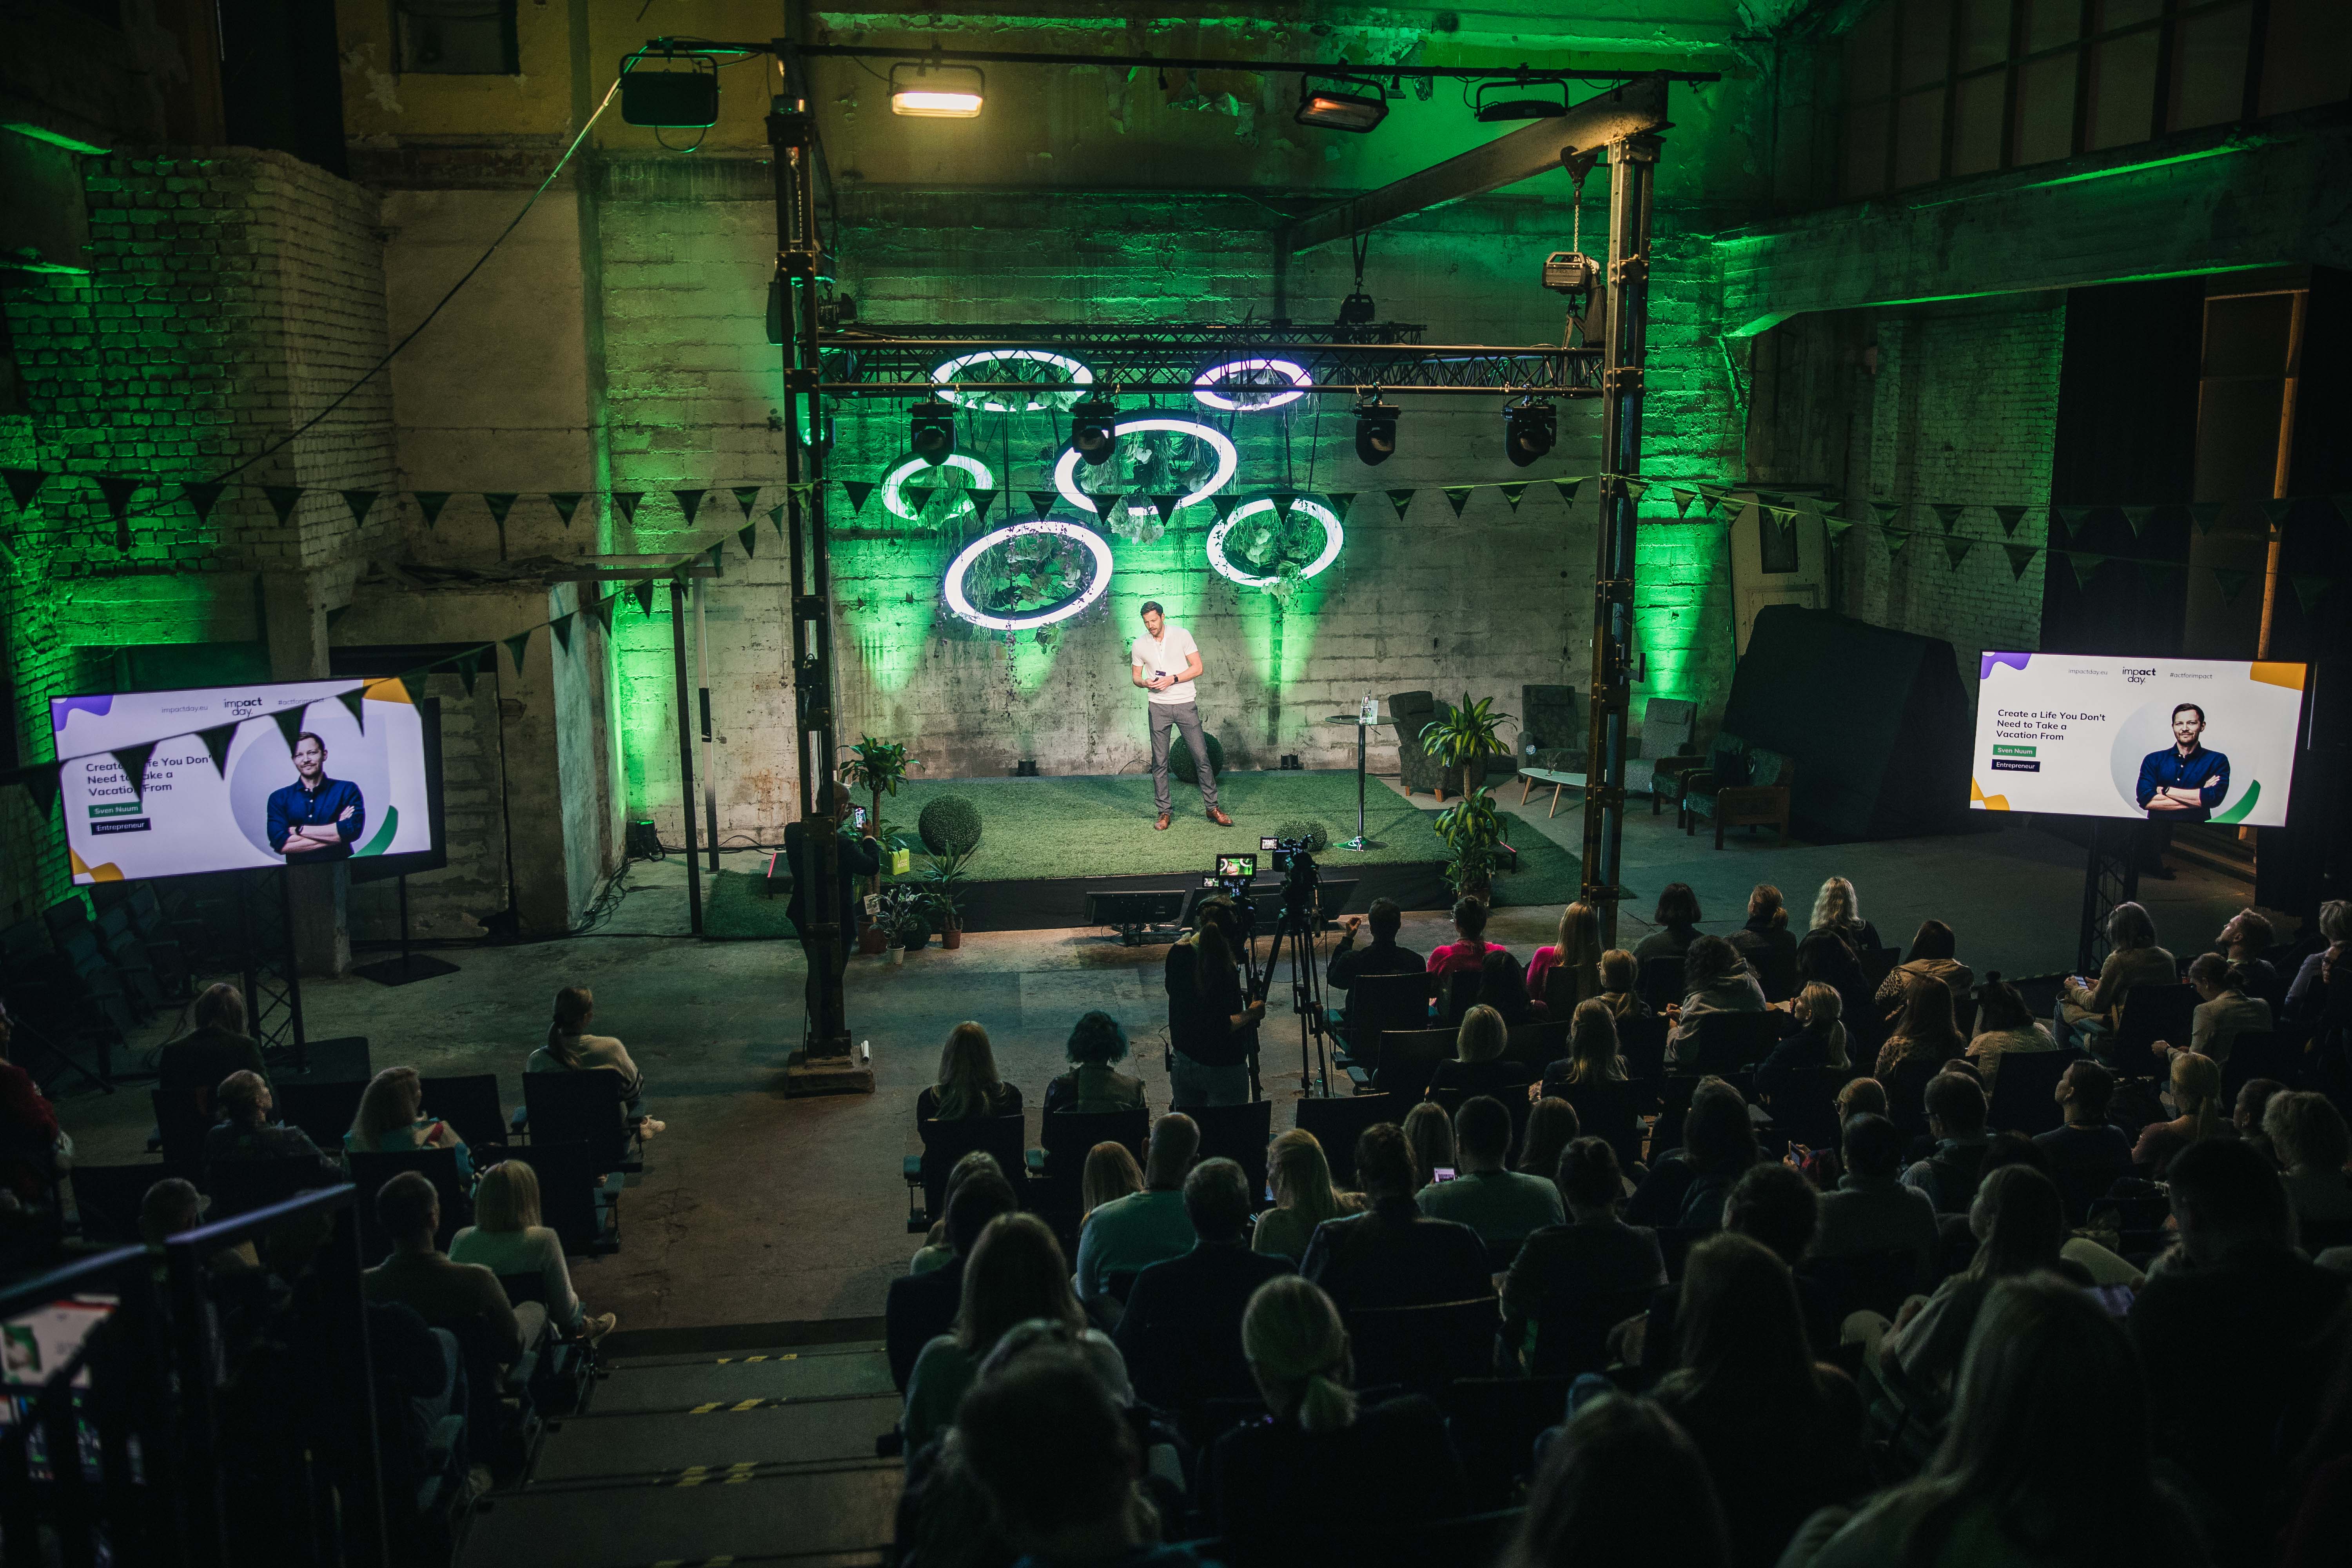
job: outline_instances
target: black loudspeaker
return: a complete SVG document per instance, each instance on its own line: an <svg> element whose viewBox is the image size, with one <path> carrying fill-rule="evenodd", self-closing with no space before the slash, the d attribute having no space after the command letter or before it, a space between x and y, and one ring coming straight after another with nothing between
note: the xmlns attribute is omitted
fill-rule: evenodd
<svg viewBox="0 0 2352 1568"><path fill-rule="evenodd" d="M663 853L654 822L650 819L634 819L627 823L625 837L625 854L630 859L657 859Z"/></svg>
<svg viewBox="0 0 2352 1568"><path fill-rule="evenodd" d="M718 117L719 89L715 72L700 70L658 71L637 68L621 77L621 104L624 121L633 125L660 128L701 129L714 125Z"/></svg>

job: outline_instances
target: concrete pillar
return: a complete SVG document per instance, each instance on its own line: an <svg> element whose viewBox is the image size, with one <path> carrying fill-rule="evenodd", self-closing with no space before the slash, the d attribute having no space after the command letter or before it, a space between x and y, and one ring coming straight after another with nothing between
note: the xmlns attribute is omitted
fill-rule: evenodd
<svg viewBox="0 0 2352 1568"><path fill-rule="evenodd" d="M291 681L324 679L330 673L327 616L331 584L318 572L263 573L261 582L265 632L273 679ZM351 971L352 960L347 908L348 863L289 868L296 965L302 975L340 976ZM349 572L335 574L347 582Z"/></svg>

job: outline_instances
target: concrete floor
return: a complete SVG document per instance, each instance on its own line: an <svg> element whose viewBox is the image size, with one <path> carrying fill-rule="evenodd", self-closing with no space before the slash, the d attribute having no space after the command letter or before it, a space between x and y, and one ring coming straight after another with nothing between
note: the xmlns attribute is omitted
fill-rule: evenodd
<svg viewBox="0 0 2352 1568"><path fill-rule="evenodd" d="M847 987L854 1034L873 1043L877 1095L787 1101L780 1079L799 1026L801 958L792 942L704 943L687 939L683 864L675 860L631 868L632 891L601 933L531 945L450 953L460 973L392 990L361 979L303 984L310 1036L367 1035L376 1068L411 1062L427 1075L497 1071L510 1104L559 985L587 984L598 994L598 1029L622 1037L646 1072L653 1109L668 1123L624 1205L621 1253L575 1267L582 1298L633 1331L875 1315L910 1252L898 1159L914 1149L912 1101L934 1073L938 1045L954 1022L978 1017L992 1030L1001 1069L1035 1108L1076 1015L1100 1007L1126 1024L1154 1107L1165 1106L1163 947L1128 948L1096 930L976 933L961 951L854 961ZM1735 927L1754 881L1775 880L1803 914L1822 876L1847 874L1886 939L1900 942L1929 913L1956 925L1964 961L2017 975L2071 967L2081 891L2080 851L2018 824L1985 835L1828 847L1774 847L1769 835L1737 835L1721 853L1636 810L1625 837L1626 880L1635 890L1620 941L1637 941L1659 886L1676 879L1693 883L1715 931ZM2176 952L2198 952L2251 890L2217 875L2184 869L2176 881L2147 883L2143 897ZM142 1159L149 1097L136 1087L112 1096L76 1095L59 1108L87 1162L110 1164ZM1500 910L1489 933L1524 956L1550 937L1557 908ZM1266 1092L1285 1099L1297 1092L1298 1032L1270 1026L1264 1059ZM1580 816L1568 810L1546 824L1540 796L1526 809L1539 830L1572 847L1580 841ZM1408 915L1404 941L1421 950L1449 938L1442 914Z"/></svg>

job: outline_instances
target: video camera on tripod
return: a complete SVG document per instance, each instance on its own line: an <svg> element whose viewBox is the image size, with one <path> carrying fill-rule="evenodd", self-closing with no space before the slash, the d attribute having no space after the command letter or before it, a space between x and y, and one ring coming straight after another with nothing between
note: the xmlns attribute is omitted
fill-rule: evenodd
<svg viewBox="0 0 2352 1568"><path fill-rule="evenodd" d="M1281 923L1283 929L1312 932L1319 916L1318 900L1320 883L1319 869L1313 857L1310 838L1267 836L1261 837L1261 852L1268 856L1273 868L1282 877Z"/></svg>

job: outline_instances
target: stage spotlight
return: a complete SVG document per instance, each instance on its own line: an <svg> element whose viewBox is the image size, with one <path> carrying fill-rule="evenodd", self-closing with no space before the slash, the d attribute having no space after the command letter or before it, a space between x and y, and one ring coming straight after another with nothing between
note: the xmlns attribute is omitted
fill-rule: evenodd
<svg viewBox="0 0 2352 1568"><path fill-rule="evenodd" d="M1553 449L1557 435L1557 411L1551 403L1524 396L1505 406L1507 456L1513 466L1527 467Z"/></svg>
<svg viewBox="0 0 2352 1568"><path fill-rule="evenodd" d="M1396 450L1399 409L1381 400L1376 393L1356 405L1355 450L1360 460L1368 466L1376 466L1387 460Z"/></svg>
<svg viewBox="0 0 2352 1568"><path fill-rule="evenodd" d="M1302 82L1300 101L1294 118L1297 124L1359 133L1369 132L1382 121L1386 114L1385 89L1377 83L1339 79L1351 91L1341 91L1328 86L1318 86L1310 79Z"/></svg>
<svg viewBox="0 0 2352 1568"><path fill-rule="evenodd" d="M1116 405L1105 398L1087 397L1073 405L1070 445L1081 459L1092 467L1108 463L1118 449L1117 425L1118 411Z"/></svg>
<svg viewBox="0 0 2352 1568"><path fill-rule="evenodd" d="M1567 88L1564 81L1507 82L1481 83L1474 91L1475 118L1481 122L1500 122L1560 117L1567 113ZM1484 95L1496 89L1514 86L1558 89L1560 96L1557 102L1542 98L1517 98L1488 101Z"/></svg>
<svg viewBox="0 0 2352 1568"><path fill-rule="evenodd" d="M909 448L916 457L925 463L935 467L946 460L955 447L954 410L948 405L934 398L915 403L909 410Z"/></svg>
<svg viewBox="0 0 2352 1568"><path fill-rule="evenodd" d="M1313 384L1308 371L1293 362L1281 359L1254 358L1228 362L1204 369L1195 379L1193 395L1202 405L1224 411L1261 411L1282 407L1303 397Z"/></svg>
<svg viewBox="0 0 2352 1568"><path fill-rule="evenodd" d="M984 100L984 79L981 70L972 67L918 62L902 62L892 67L889 75L892 111L901 116L936 118L973 118L981 112Z"/></svg>

